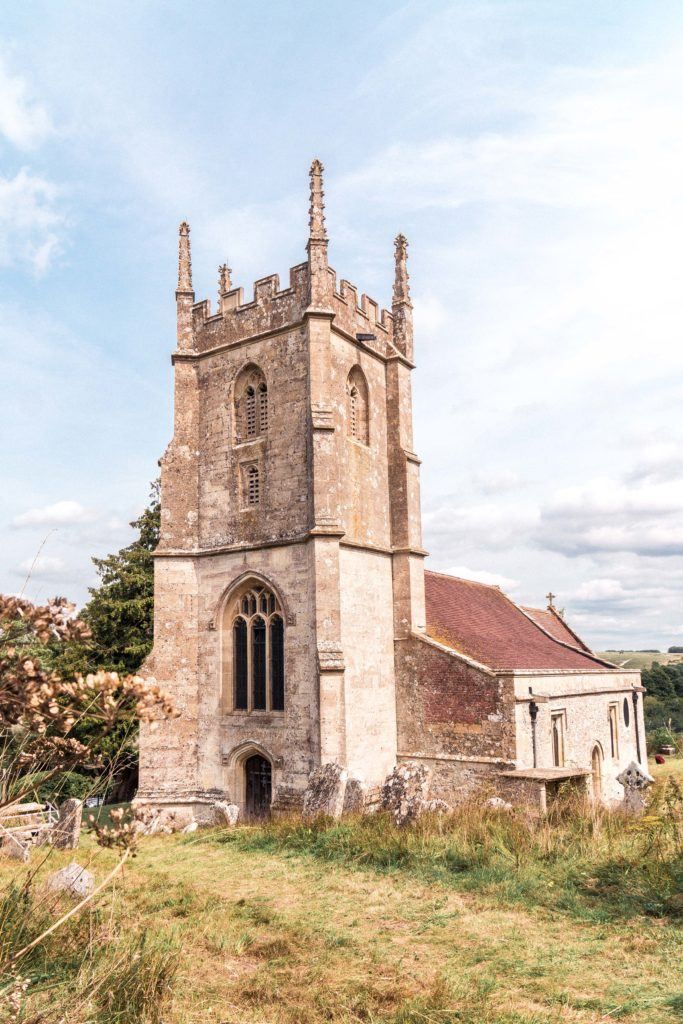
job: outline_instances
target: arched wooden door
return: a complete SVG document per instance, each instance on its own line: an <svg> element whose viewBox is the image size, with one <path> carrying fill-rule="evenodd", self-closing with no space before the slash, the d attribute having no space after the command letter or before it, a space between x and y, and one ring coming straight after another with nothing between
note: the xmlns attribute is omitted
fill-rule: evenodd
<svg viewBox="0 0 683 1024"><path fill-rule="evenodd" d="M245 772L245 790L246 794L245 807L245 813L248 818L263 818L269 814L272 794L272 771L270 762L263 756L255 754L246 760L244 768Z"/></svg>

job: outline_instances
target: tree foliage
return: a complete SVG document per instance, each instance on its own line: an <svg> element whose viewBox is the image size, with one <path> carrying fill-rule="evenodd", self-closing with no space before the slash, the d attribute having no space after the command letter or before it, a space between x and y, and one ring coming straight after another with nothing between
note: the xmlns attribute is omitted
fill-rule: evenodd
<svg viewBox="0 0 683 1024"><path fill-rule="evenodd" d="M74 644L86 644L89 633L87 625L73 616L74 607L59 597L44 606L36 606L20 598L0 596L0 806L22 797L27 789L26 781L37 775L53 777L78 767L93 771L103 766L102 744L105 737L115 734L122 718L151 716L155 713L173 714L172 705L155 684L133 675L121 677L118 673L103 671L65 678L54 669L54 650Z"/></svg>
<svg viewBox="0 0 683 1024"><path fill-rule="evenodd" d="M92 558L101 582L89 590L90 599L81 612L80 618L89 630L87 638L73 637L68 643L52 644L43 653L43 660L64 678L102 671L125 675L137 673L153 646L154 579L153 553L159 541L160 521L159 483L155 482L152 486L148 507L130 524L138 533L129 545L103 558ZM114 729L103 733L87 714L75 726L76 738L94 751L108 781L107 787L108 799L129 799L137 783L138 745L138 721L131 702L122 707ZM84 777L83 785L88 786L88 779Z"/></svg>
<svg viewBox="0 0 683 1024"><path fill-rule="evenodd" d="M648 732L668 728L677 733L683 733L683 663L678 663L663 665L655 661L650 668L642 670L642 681L648 692L645 701L646 724Z"/></svg>

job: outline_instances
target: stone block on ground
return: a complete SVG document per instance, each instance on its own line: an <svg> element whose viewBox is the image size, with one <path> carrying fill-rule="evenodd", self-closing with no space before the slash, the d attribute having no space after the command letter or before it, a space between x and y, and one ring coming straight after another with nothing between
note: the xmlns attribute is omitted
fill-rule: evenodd
<svg viewBox="0 0 683 1024"><path fill-rule="evenodd" d="M381 791L381 809L390 812L396 824L400 826L417 819L425 809L430 779L430 774L425 766L416 762L406 762L396 766L385 781Z"/></svg>
<svg viewBox="0 0 683 1024"><path fill-rule="evenodd" d="M310 819L322 814L338 819L343 812L345 793L347 785L348 775L347 771L338 764L331 762L322 765L315 769L309 776L307 789L304 794L303 809L303 817Z"/></svg>
<svg viewBox="0 0 683 1024"><path fill-rule="evenodd" d="M80 839L80 833L82 820L83 802L75 798L69 798L62 803L59 809L59 817L52 830L52 845L58 849L74 849L78 847Z"/></svg>
<svg viewBox="0 0 683 1024"><path fill-rule="evenodd" d="M214 817L216 824L229 827L233 827L238 824L239 816L239 805L231 804L225 801L216 801L213 805L214 813Z"/></svg>
<svg viewBox="0 0 683 1024"><path fill-rule="evenodd" d="M95 885L94 877L91 872L80 866L77 862L73 861L66 867L51 873L47 880L47 886L50 891L57 892L64 892L77 899L81 899L89 895L93 892Z"/></svg>
<svg viewBox="0 0 683 1024"><path fill-rule="evenodd" d="M29 858L29 845L10 833L6 833L0 837L0 856L20 861L24 863L28 862Z"/></svg>
<svg viewBox="0 0 683 1024"><path fill-rule="evenodd" d="M164 808L159 810L157 814L151 818L149 825L145 830L147 834L171 834L182 831L195 820L191 810L180 808L176 809Z"/></svg>

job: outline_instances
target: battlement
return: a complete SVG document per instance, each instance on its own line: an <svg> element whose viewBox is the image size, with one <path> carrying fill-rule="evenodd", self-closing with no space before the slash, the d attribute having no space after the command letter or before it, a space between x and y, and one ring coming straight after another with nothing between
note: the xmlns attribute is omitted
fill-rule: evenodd
<svg viewBox="0 0 683 1024"><path fill-rule="evenodd" d="M219 268L218 310L213 314L209 299L194 302L189 235L189 226L184 222L180 226L178 288L177 293L179 350L206 353L216 348L239 343L301 323L307 312L331 314L333 331L343 334L385 359L399 354L412 359L412 319L406 262L407 241L400 234L395 241L395 280L391 311L380 307L374 299L364 293L359 296L357 287L344 278L337 282L336 272L328 265L322 182L322 166L318 160L311 165L311 200L309 219L308 260L289 269L289 285L281 290L279 276L275 274L258 279L253 286L253 299L245 302L243 288L232 286L230 267L225 264Z"/></svg>
<svg viewBox="0 0 683 1024"><path fill-rule="evenodd" d="M192 325L196 351L207 352L216 347L239 343L255 335L285 328L300 321L308 307L309 291L308 265L303 263L289 269L289 285L281 290L279 274L269 275L254 281L251 300L245 302L243 287L231 288L219 295L218 309L213 313L211 300L203 299L192 304ZM334 315L333 324L343 332L354 337L358 334L374 334L376 339L364 341L365 346L385 357L393 352L393 314L364 293L359 296L357 287L344 278L337 285L337 274L328 267L330 310Z"/></svg>

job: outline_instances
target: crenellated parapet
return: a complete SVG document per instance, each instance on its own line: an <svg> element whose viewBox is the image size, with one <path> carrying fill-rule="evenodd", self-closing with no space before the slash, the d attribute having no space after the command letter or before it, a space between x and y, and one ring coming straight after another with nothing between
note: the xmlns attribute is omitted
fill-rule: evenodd
<svg viewBox="0 0 683 1024"><path fill-rule="evenodd" d="M309 307L308 299L310 292L308 264L302 263L290 269L288 286L281 289L279 276L275 274L257 280L252 286L252 298L246 302L243 288L235 287L219 293L218 309L214 313L209 298L192 303L192 332L194 340L193 352L205 353L222 346L237 344L258 335L293 327L302 321ZM333 328L356 340L366 348L385 358L395 355L393 314L364 293L359 295L357 287L344 279L338 282L334 270L328 267L330 303ZM357 335L375 335L371 338L357 339Z"/></svg>
<svg viewBox="0 0 683 1024"><path fill-rule="evenodd" d="M396 241L396 277L391 311L380 307L376 301L345 279L339 280L327 261L328 238L325 226L322 164L316 159L310 169L309 237L307 244L307 261L290 268L288 286L281 289L278 275L270 275L257 280L253 286L252 298L246 301L242 287L233 287L232 272L227 263L219 267L217 312L213 312L208 298L195 302L192 287L189 227L185 222L181 225L179 244L178 322L178 352L194 356L300 325L307 316L329 317L332 329L384 359L398 358L410 362L412 358L412 305L410 301L406 260L407 241L401 234Z"/></svg>

